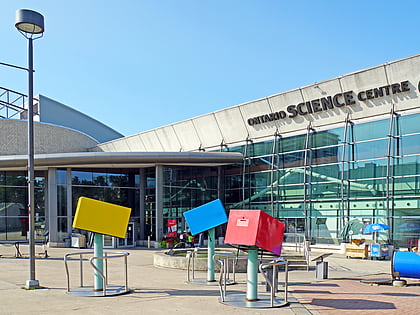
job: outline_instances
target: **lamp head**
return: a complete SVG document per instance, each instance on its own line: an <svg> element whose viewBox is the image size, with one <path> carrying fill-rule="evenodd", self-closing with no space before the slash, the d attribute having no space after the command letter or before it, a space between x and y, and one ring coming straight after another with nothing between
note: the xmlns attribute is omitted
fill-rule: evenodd
<svg viewBox="0 0 420 315"><path fill-rule="evenodd" d="M44 17L40 13L30 10L26 9L16 10L15 19L15 25L18 30L26 36L36 34L42 34L44 31Z"/></svg>

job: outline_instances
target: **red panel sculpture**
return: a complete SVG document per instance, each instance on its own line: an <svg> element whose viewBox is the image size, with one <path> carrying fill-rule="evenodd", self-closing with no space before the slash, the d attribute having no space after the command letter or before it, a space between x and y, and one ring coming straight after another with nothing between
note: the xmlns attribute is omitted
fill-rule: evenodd
<svg viewBox="0 0 420 315"><path fill-rule="evenodd" d="M280 255L284 236L285 225L273 217L260 210L230 210L226 234L225 237L225 243L240 247L258 247L266 250L278 255Z"/></svg>

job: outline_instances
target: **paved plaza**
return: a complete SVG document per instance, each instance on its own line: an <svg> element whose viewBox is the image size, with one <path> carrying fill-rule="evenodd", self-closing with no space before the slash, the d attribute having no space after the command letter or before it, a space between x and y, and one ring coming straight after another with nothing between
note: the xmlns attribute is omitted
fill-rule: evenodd
<svg viewBox="0 0 420 315"><path fill-rule="evenodd" d="M327 258L329 265L329 278L321 280L315 278L315 271L289 271L289 306L273 309L257 309L239 308L219 303L219 287L186 283L186 270L159 268L153 266L153 255L157 250L138 248L125 250L130 253L128 260L130 294L106 297L83 297L66 294L67 286L63 256L67 253L85 251L89 250L62 248L48 248L49 258L36 258L36 277L44 288L36 290L26 290L22 289L29 276L29 261L27 257L28 250L23 245L21 249L24 258L14 258L14 247L0 246L0 314L74 314L206 314L338 314L372 313L391 314L419 314L418 301L420 297L420 280L410 280L407 287L395 287L384 285L372 285L360 282L362 280L390 278L390 261L376 261L356 259L346 259L343 255L335 254ZM123 264L121 260L110 263L110 283L123 284ZM238 285L228 286L227 294L246 293L246 274L237 274ZM85 283L93 285L92 271L86 270L84 275ZM79 279L77 274L72 279L71 287L77 287ZM265 285L260 285L259 289L261 294L265 293ZM259 282L263 283L263 278L260 274Z"/></svg>

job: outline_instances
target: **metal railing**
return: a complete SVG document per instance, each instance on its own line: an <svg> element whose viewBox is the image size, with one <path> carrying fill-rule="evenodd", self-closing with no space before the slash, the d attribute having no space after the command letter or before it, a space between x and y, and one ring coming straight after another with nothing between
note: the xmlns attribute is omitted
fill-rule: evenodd
<svg viewBox="0 0 420 315"><path fill-rule="evenodd" d="M284 302L281 304L284 305L288 303L288 261L282 258L277 258L270 262L264 262L259 264L259 270L263 275L267 283L270 288L270 303L271 307L275 307L274 303L277 290L278 278L278 266L284 266L284 270L285 274L284 279ZM214 260L220 264L220 274L218 283L219 287L220 298L221 302L225 302L226 298L227 288L227 284L230 276L229 265L232 265L232 269L233 281L236 282L235 273L235 266L240 259L248 259L248 256L244 255L243 256L231 255L214 255ZM268 268L272 267L272 276L267 276ZM228 262L232 261L232 263Z"/></svg>
<svg viewBox="0 0 420 315"><path fill-rule="evenodd" d="M248 259L248 256L243 256L227 254L215 254L213 257L214 261L220 263L220 271L218 285L221 298L221 301L224 302L226 297L226 288L227 284L230 279L230 270L229 265L233 266L232 267L232 279L233 283L236 283L236 265L240 259ZM229 261L233 261L230 264Z"/></svg>
<svg viewBox="0 0 420 315"><path fill-rule="evenodd" d="M195 279L195 260L199 254L203 254L204 256L208 254L208 250L206 249L201 250L198 248L193 249L195 250L191 250L187 251L186 255L187 261L187 281L190 282L194 279ZM215 250L214 255L224 255L222 254L232 255L232 251Z"/></svg>
<svg viewBox="0 0 420 315"><path fill-rule="evenodd" d="M278 277L277 279L278 271L278 266L284 266L285 270L284 289L284 300L283 304L288 304L288 264L287 260L281 259L277 259L273 261L266 263L262 263L258 266L260 271L263 275L266 281L270 288L270 301L271 307L274 307L274 299L276 295L277 289ZM272 277L269 277L265 271L271 267L272 269Z"/></svg>
<svg viewBox="0 0 420 315"><path fill-rule="evenodd" d="M83 256L88 255L93 255L94 251L84 252L70 253L65 255L64 258L67 282L67 292L70 292L70 276L69 272L68 261L77 259L71 259L72 256L78 255L80 273L79 275L80 283L80 287L84 287L83 278L83 262L88 260L91 266L97 273L102 279L103 283L103 296L106 296L106 289L108 285L108 259L124 258L124 272L125 286L124 284L125 292L129 292L128 285L127 257L129 254L128 252L112 251L108 251L104 252L104 256L98 257L93 257L93 256L88 259L83 259ZM94 265L96 260L105 260L104 274Z"/></svg>
<svg viewBox="0 0 420 315"><path fill-rule="evenodd" d="M307 237L303 234L297 233L284 233L284 237L285 239L282 244L294 248L296 252L301 253L303 253L306 262L307 270L308 272L309 270L310 258L310 250L309 243L306 238Z"/></svg>
<svg viewBox="0 0 420 315"><path fill-rule="evenodd" d="M2 87L0 87L0 118L9 119L27 119L27 108L26 108L28 96L22 93ZM39 100L35 98L33 100L34 116L39 115L38 110L39 112L38 106Z"/></svg>

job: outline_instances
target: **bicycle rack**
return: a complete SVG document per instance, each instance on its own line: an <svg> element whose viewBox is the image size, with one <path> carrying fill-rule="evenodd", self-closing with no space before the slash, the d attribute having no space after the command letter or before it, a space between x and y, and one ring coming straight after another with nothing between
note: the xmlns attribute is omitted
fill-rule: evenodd
<svg viewBox="0 0 420 315"><path fill-rule="evenodd" d="M226 297L226 286L229 284L236 284L236 266L240 258L241 259L247 259L247 256L243 256L223 254L216 254L212 257L215 261L220 263L220 274L218 283L219 287L220 297L221 295L221 301L224 302ZM230 280L230 264L232 267L232 280ZM228 262L232 260L232 264Z"/></svg>
<svg viewBox="0 0 420 315"><path fill-rule="evenodd" d="M208 250L201 250L197 248L193 249L195 250L187 251L186 255L187 261L187 282L191 283L200 284L213 285L217 284L217 281L211 282L207 281L207 279L195 278L195 260L199 254L208 254ZM216 254L212 257L219 255L230 255L233 253L230 251L216 250L215 253Z"/></svg>
<svg viewBox="0 0 420 315"><path fill-rule="evenodd" d="M125 294L130 292L128 285L127 258L129 252L109 251L104 252L104 256L98 257L91 257L88 259L82 259L85 255L94 255L94 251L84 252L71 253L64 255L64 259L67 283L67 293L70 294L80 296L109 296ZM124 258L124 274L125 284L122 286L111 286L108 282L109 279L108 274L108 259ZM96 273L99 274L103 282L103 290L99 291L95 291L93 286L84 286L83 279L83 262L87 260ZM68 262L73 260L74 261L78 260L80 272L79 276L80 282L80 287L75 289L70 289L70 276ZM104 260L104 273L100 272L95 265L95 260ZM78 255L79 259L73 259L72 256L75 256Z"/></svg>
<svg viewBox="0 0 420 315"><path fill-rule="evenodd" d="M226 287L229 271L229 260L247 259L249 256L240 256L218 255L220 256L215 255L213 258L221 264L219 282L218 280L220 295L220 302L224 304L240 307L253 308L275 308L285 306L289 304L288 299L288 261L282 258L277 258L270 262L264 262L259 264L259 270L263 275L270 289L269 297L267 299L267 294L259 294L260 298L256 301L246 301L246 294L235 294L227 295ZM279 266L284 266L284 290L283 299L276 298L277 285L278 281L277 276ZM272 277L268 276L269 268L272 267ZM233 280L235 283L235 271L233 268ZM235 263L231 265L235 266Z"/></svg>

